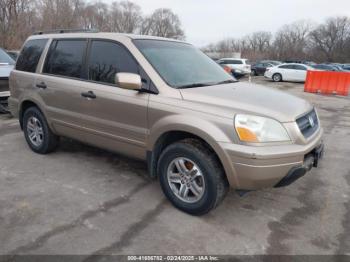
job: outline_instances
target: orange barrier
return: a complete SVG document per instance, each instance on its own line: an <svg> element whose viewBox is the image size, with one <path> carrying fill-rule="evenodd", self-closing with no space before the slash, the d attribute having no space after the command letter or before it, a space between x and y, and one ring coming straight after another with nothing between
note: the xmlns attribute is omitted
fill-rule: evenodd
<svg viewBox="0 0 350 262"><path fill-rule="evenodd" d="M338 72L316 71L308 71L304 89L305 92L337 95L348 96L350 87L350 72Z"/></svg>

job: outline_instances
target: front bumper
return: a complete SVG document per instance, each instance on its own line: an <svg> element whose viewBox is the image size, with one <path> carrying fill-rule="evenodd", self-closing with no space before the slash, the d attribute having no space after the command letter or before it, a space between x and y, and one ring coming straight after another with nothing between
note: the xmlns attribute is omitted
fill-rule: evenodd
<svg viewBox="0 0 350 262"><path fill-rule="evenodd" d="M306 145L299 145L293 144L274 146L266 146L256 147L241 145L237 145L225 143L219 145L224 148L225 153L230 162L230 166L225 166L226 173L231 187L241 190L256 190L264 188L278 187L288 185L283 179L288 180L289 184L302 176L313 167L314 163L320 159L320 155L316 160L316 157L311 158L315 151L321 147L323 148L322 135L322 130L319 130L317 136L310 142Z"/></svg>
<svg viewBox="0 0 350 262"><path fill-rule="evenodd" d="M304 160L303 165L295 167L292 168L288 173L275 187L283 187L287 186L291 184L303 176L314 167L318 167L319 159L320 161L323 157L324 151L324 144L321 144L311 152L307 155L305 156Z"/></svg>

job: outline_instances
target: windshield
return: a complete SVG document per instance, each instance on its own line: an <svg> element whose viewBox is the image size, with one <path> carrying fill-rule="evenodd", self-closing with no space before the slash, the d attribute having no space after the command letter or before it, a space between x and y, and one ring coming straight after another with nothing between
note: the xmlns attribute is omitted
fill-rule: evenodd
<svg viewBox="0 0 350 262"><path fill-rule="evenodd" d="M156 40L135 40L134 43L141 52L168 85L177 88L185 88L196 87L235 82L234 78L226 72L216 63L206 55L196 48L189 44L176 42Z"/></svg>
<svg viewBox="0 0 350 262"><path fill-rule="evenodd" d="M0 49L0 63L11 64L9 65L14 65L15 62L4 50Z"/></svg>

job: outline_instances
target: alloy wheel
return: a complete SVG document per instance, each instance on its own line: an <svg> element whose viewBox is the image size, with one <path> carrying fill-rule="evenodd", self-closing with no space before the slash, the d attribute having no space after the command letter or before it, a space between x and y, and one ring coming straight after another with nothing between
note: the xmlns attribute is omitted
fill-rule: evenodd
<svg viewBox="0 0 350 262"><path fill-rule="evenodd" d="M167 171L167 177L170 188L177 198L187 203L195 203L199 201L203 197L205 190L205 180L202 172L199 168L194 162L187 158L180 157L173 160L169 165Z"/></svg>

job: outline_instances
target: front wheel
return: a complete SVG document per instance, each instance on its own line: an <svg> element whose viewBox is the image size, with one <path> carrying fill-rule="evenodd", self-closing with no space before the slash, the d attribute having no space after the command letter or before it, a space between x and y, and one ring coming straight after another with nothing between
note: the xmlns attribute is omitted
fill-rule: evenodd
<svg viewBox="0 0 350 262"><path fill-rule="evenodd" d="M209 150L199 141L192 139L187 139L168 146L162 153L159 159L158 166L158 173L161 186L164 193L173 205L184 212L194 215L203 215L216 207L224 198L228 190L228 184L223 170L215 154Z"/></svg>
<svg viewBox="0 0 350 262"><path fill-rule="evenodd" d="M30 107L24 112L23 121L23 129L25 138L30 148L35 152L41 154L46 154L52 152L57 146L59 138L51 131L44 116L40 110L36 107Z"/></svg>

